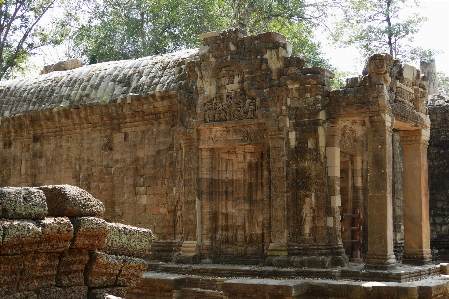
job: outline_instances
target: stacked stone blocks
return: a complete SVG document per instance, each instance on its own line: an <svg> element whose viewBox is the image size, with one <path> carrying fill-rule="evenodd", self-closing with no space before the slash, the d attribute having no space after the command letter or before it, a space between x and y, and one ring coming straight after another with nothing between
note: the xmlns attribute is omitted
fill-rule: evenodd
<svg viewBox="0 0 449 299"><path fill-rule="evenodd" d="M23 187L8 187L0 188L0 234L2 238L0 245L0 299L17 298L34 298L38 299L63 298L84 299L89 298L103 298L108 294L124 297L128 286L137 285L143 271L147 268L146 263L142 258L149 250L153 237L150 230L107 222L100 218L104 212L104 205L84 190L70 185L57 185L33 188Z"/></svg>

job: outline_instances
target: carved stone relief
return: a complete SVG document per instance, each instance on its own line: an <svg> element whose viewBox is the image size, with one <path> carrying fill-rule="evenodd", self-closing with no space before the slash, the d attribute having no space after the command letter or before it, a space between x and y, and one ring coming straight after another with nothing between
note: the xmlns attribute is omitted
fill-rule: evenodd
<svg viewBox="0 0 449 299"><path fill-rule="evenodd" d="M215 97L204 104L204 121L205 123L229 121L247 119L253 119L257 118L257 109L256 100L247 97L243 89L243 73L239 68L231 66L221 68L217 81L217 93Z"/></svg>
<svg viewBox="0 0 449 299"><path fill-rule="evenodd" d="M363 136L365 132L364 125L365 127L365 121L347 121L341 130L341 134L340 145L341 151L353 155L361 150L361 146L363 142Z"/></svg>
<svg viewBox="0 0 449 299"><path fill-rule="evenodd" d="M413 109L414 107L414 103L415 95L414 91L412 87L412 83L410 80L404 79L403 82L396 81L396 87L395 102L399 102L408 107Z"/></svg>
<svg viewBox="0 0 449 299"><path fill-rule="evenodd" d="M234 145L238 145L259 143L266 142L267 138L267 133L264 127L260 125L248 125L240 127L230 127L207 129L200 130L200 147L214 147Z"/></svg>

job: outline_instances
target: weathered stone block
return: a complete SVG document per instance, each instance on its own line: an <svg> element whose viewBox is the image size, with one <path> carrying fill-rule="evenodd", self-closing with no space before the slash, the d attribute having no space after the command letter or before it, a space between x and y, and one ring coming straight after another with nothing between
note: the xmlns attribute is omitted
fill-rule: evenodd
<svg viewBox="0 0 449 299"><path fill-rule="evenodd" d="M72 241L71 248L93 250L103 249L105 245L107 235L109 231L107 222L101 219L94 217L75 217L71 219L74 231L74 236Z"/></svg>
<svg viewBox="0 0 449 299"><path fill-rule="evenodd" d="M56 285L65 287L72 286L84 286L84 271L86 266L89 259L89 254L87 250L81 249L70 249L61 255L57 273L56 278Z"/></svg>
<svg viewBox="0 0 449 299"><path fill-rule="evenodd" d="M21 255L13 255L9 256L0 256L0 294L6 295L15 293L17 284L20 278L20 274L24 266L24 260L25 258Z"/></svg>
<svg viewBox="0 0 449 299"><path fill-rule="evenodd" d="M142 276L143 271L145 271L148 267L148 266L145 260L138 258L124 257L124 263L117 278L116 285L119 286L125 286L125 287L137 285L140 280Z"/></svg>
<svg viewBox="0 0 449 299"><path fill-rule="evenodd" d="M113 223L108 223L108 229L109 233L106 239L106 245L103 251L113 254L124 255L138 257L143 257L147 254L152 242L154 238L151 230L140 228L130 226L121 224Z"/></svg>
<svg viewBox="0 0 449 299"><path fill-rule="evenodd" d="M47 206L44 193L40 190L36 188L22 187L0 187L0 218L15 219L43 219L47 213Z"/></svg>
<svg viewBox="0 0 449 299"><path fill-rule="evenodd" d="M245 295L251 294L255 299L258 296L271 298L270 296L276 295L276 298L299 298L299 296L307 292L307 282L302 280L285 280L287 281L270 279L230 279L232 280L225 281L222 286L223 292L229 299L234 299L246 297Z"/></svg>
<svg viewBox="0 0 449 299"><path fill-rule="evenodd" d="M73 227L70 221L67 217L60 217L56 218L46 218L43 220L37 220L36 223L41 230L41 237L40 241L36 245L36 252L61 252L67 250L70 244L70 242L73 236Z"/></svg>
<svg viewBox="0 0 449 299"><path fill-rule="evenodd" d="M73 217L80 216L102 216L105 210L104 205L102 202L95 198L88 192L78 187L69 185L50 185L48 186L42 186L38 188L45 193L48 209L48 215L57 217L58 216L69 216Z"/></svg>
<svg viewBox="0 0 449 299"><path fill-rule="evenodd" d="M38 297L36 293L35 292L27 291L26 292L22 292L10 295L5 295L7 296L0 297L2 299L38 299Z"/></svg>
<svg viewBox="0 0 449 299"><path fill-rule="evenodd" d="M440 263L440 270L441 274L448 275L449 275L449 264L447 263Z"/></svg>
<svg viewBox="0 0 449 299"><path fill-rule="evenodd" d="M64 291L62 288L54 287L51 287L47 288L43 288L36 291L37 295L38 295L38 299L58 299L65 298L64 295Z"/></svg>
<svg viewBox="0 0 449 299"><path fill-rule="evenodd" d="M35 254L28 254L24 263L23 271L21 273L20 280L17 289L19 292L22 291L39 290L43 288L51 287L55 287L55 278L59 261L59 253L37 253Z"/></svg>
<svg viewBox="0 0 449 299"><path fill-rule="evenodd" d="M119 256L107 254L103 252L95 251L90 252L90 257L85 274L85 283L90 287L98 287L98 288L115 286L120 271L123 265L123 258Z"/></svg>
<svg viewBox="0 0 449 299"><path fill-rule="evenodd" d="M34 221L30 220L0 220L1 231L3 231L3 239L2 246L0 246L0 255L11 255L28 253L32 252L37 245L41 238L42 232L40 227Z"/></svg>
<svg viewBox="0 0 449 299"><path fill-rule="evenodd" d="M177 275L173 274L157 273L147 273L149 272L143 274L142 278L137 286L128 288L127 293L127 299L147 299L145 298L157 299L161 298L165 299L176 298L180 297L175 297L175 293L180 291L186 284L186 276Z"/></svg>
<svg viewBox="0 0 449 299"><path fill-rule="evenodd" d="M88 287L86 286L74 286L72 287L62 287L62 289L64 293L64 297L61 298L68 299L86 299L87 297L88 291Z"/></svg>

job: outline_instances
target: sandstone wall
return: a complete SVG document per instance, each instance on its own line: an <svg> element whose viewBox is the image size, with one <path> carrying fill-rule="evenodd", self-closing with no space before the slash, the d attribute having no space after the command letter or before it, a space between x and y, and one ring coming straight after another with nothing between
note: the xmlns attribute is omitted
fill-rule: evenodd
<svg viewBox="0 0 449 299"><path fill-rule="evenodd" d="M170 99L153 104L150 100L137 99L129 103L122 103L112 107L104 106L85 106L78 109L62 108L56 112L38 113L32 116L26 115L10 122L4 121L0 139L1 154L0 185L7 186L37 186L51 184L73 184L85 189L104 202L106 209L105 219L153 229L159 240L174 239L173 222L177 197L180 187L177 169L180 163L179 150L179 142L177 138L176 119L177 111L172 111Z"/></svg>
<svg viewBox="0 0 449 299"><path fill-rule="evenodd" d="M449 240L448 236L449 230L449 200L449 107L449 101L440 96L434 96L428 103L430 117L432 122L431 135L428 152L429 166L429 188L430 210L431 232L431 248L434 249L434 258L444 260L449 259Z"/></svg>
<svg viewBox="0 0 449 299"><path fill-rule="evenodd" d="M104 202L106 209L105 219L153 229L158 240L174 240L174 225L177 202L182 185L180 178L181 159L177 125L183 119L183 112L178 110L178 76L182 72L184 60L195 54L198 50L187 50L181 52L126 61L101 63L63 72L54 72L34 78L22 78L0 84L0 186L38 186L48 184L70 184L82 187Z"/></svg>
<svg viewBox="0 0 449 299"><path fill-rule="evenodd" d="M143 271L147 268L145 261L141 258L146 255L153 239L151 231L144 229L107 222L100 218L104 211L104 205L87 192L77 187L64 185L34 188L6 187L0 189L0 234L2 242L0 244L0 299L20 298L45 299L69 298L74 299L90 299L103 298L108 294L125 297L127 287L136 285L140 279Z"/></svg>

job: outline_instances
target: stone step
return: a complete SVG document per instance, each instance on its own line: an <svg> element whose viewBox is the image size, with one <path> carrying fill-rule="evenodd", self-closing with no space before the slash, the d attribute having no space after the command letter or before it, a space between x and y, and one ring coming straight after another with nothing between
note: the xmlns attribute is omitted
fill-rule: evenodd
<svg viewBox="0 0 449 299"><path fill-rule="evenodd" d="M365 269L363 264L351 264L345 267L321 269L313 268L281 268L269 266L244 266L216 264L195 264L191 265L179 264L155 263L150 263L148 267L148 271L162 272L183 275L215 277L228 277L273 278L277 279L282 278L286 279L303 278L344 279L370 281L378 281L401 282L413 281L427 278L440 272L440 265L411 266L399 264L396 269L386 271L369 269Z"/></svg>
<svg viewBox="0 0 449 299"><path fill-rule="evenodd" d="M181 298L184 299L215 299L219 298L222 299L224 295L222 291L216 291L208 290L197 288L183 288L181 291Z"/></svg>
<svg viewBox="0 0 449 299"><path fill-rule="evenodd" d="M280 278L294 278L298 276L295 269L278 268L269 266L265 267L251 266L239 266L233 265L211 264L188 265L157 263L150 263L148 267L148 271L162 272L183 275L213 276L218 277L249 277Z"/></svg>
<svg viewBox="0 0 449 299"><path fill-rule="evenodd" d="M222 291L222 283L226 280L228 280L228 278L216 277L208 277L198 276L194 275L196 276L188 276L186 279L186 288L199 289L215 291Z"/></svg>
<svg viewBox="0 0 449 299"><path fill-rule="evenodd" d="M418 299L449 298L449 275L434 275L422 280L411 282L375 282L320 279L285 279L253 278L236 278L230 277L226 278L180 275L164 273L146 272L137 287L128 290L126 299L191 299L195 298L210 299L274 298L278 299L345 298L357 299L376 298L397 298Z"/></svg>
<svg viewBox="0 0 449 299"><path fill-rule="evenodd" d="M146 258L151 261L174 262L176 258L177 253L181 250L181 241L173 241L169 240L167 241L163 240L153 241L150 252Z"/></svg>
<svg viewBox="0 0 449 299"><path fill-rule="evenodd" d="M263 258L253 257L250 256L246 257L241 257L231 256L221 255L214 258L214 263L221 264L236 265L258 265L263 264Z"/></svg>

